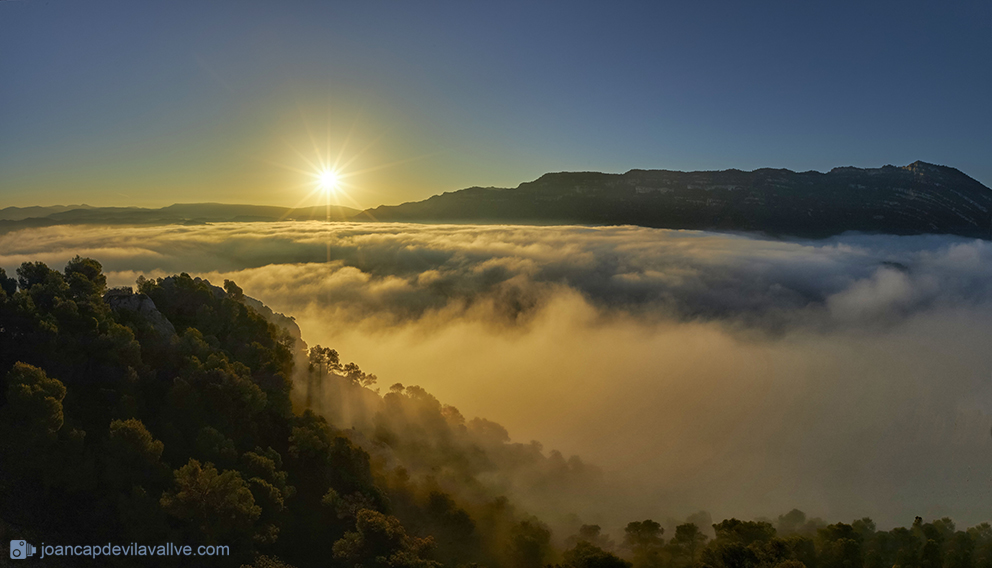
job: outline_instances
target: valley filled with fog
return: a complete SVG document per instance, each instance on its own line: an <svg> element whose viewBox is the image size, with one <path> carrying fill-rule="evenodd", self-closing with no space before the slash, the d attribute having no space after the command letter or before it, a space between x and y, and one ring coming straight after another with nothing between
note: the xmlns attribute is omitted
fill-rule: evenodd
<svg viewBox="0 0 992 568"><path fill-rule="evenodd" d="M199 226L56 226L0 234L0 263L10 274L24 261L42 261L57 269L77 254L101 261L111 286L132 286L138 276L152 278L187 272L219 285L228 278L274 310L295 317L307 344L332 347L376 376L383 391L394 383L420 386L467 417L483 417L503 425L516 443L534 441L600 467L604 478L587 500L566 505L585 520L607 524L638 518L681 518L703 509L715 518L774 516L795 508L831 520L871 516L883 527L909 523L914 516L950 516L963 525L987 520L992 470L992 243L964 238L847 235L820 241L785 241L738 235L625 227L280 223L236 223Z"/></svg>

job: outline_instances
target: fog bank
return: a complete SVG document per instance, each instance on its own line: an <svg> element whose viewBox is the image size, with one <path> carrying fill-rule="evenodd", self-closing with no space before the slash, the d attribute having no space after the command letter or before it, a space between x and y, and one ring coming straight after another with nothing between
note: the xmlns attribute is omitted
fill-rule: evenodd
<svg viewBox="0 0 992 568"><path fill-rule="evenodd" d="M992 246L989 242L943 237L844 236L822 241L773 241L735 235L622 227L535 227L272 223L175 227L52 227L0 235L0 265L12 272L20 262L39 259L59 268L76 253L101 260L113 285L130 285L140 273L150 278L185 271L220 283L227 277L275 310L295 316L308 343L330 346L379 377L383 388L395 382L421 386L468 417L481 416L505 425L514 441L535 440L601 466L614 488L600 498L601 510L576 511L595 522L682 516L704 508L716 518L778 515L794 507L834 521L869 515L883 526L909 523L914 516L951 516L964 525L986 520L992 503Z"/></svg>

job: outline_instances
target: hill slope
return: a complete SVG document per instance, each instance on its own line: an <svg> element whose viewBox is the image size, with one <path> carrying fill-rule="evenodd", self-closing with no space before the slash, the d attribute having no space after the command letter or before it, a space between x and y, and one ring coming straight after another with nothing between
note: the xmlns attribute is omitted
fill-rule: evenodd
<svg viewBox="0 0 992 568"><path fill-rule="evenodd" d="M475 187L432 197L424 201L371 209L363 213L363 217L391 221L628 224L662 228L749 231L804 237L824 237L848 231L900 234L942 233L989 239L992 208L992 190L956 169L917 161L905 167L887 166L875 169L835 168L827 173L774 169L685 172L661 170L632 170L622 175L590 172L551 173L512 189Z"/></svg>

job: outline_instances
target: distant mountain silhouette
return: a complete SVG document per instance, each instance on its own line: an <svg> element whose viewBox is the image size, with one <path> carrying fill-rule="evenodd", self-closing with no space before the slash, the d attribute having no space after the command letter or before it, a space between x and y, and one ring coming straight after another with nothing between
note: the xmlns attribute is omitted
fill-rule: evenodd
<svg viewBox="0 0 992 568"><path fill-rule="evenodd" d="M17 208L11 207L0 210L0 230L12 230L20 228L68 224L199 224L213 222L285 221L298 220L326 220L329 211L323 206L292 208L269 206L205 203L194 204L175 204L164 208L152 209L133 207L115 207L65 206ZM329 212L330 220L347 220L361 212L356 209L332 205Z"/></svg>
<svg viewBox="0 0 992 568"><path fill-rule="evenodd" d="M88 205L83 204L81 205L72 205L64 206L60 205L44 207L39 206L19 207L7 207L0 210L0 220L21 220L31 218L45 217L53 213L62 212L77 209L93 209Z"/></svg>
<svg viewBox="0 0 992 568"><path fill-rule="evenodd" d="M496 223L600 224L605 225L629 224L662 228L759 232L774 235L820 238L848 231L897 234L937 233L989 239L992 226L992 190L956 169L918 161L903 167L888 166L872 169L841 167L826 173L812 171L799 173L784 169L761 169L749 172L739 170L687 172L660 170L632 170L624 174L585 172L550 173L513 189L476 187L434 196L427 200L366 210L359 218L389 221Z"/></svg>
<svg viewBox="0 0 992 568"><path fill-rule="evenodd" d="M474 223L633 225L661 228L756 232L773 235L818 238L850 231L895 234L947 234L989 239L992 235L992 190L956 169L917 161L907 166L866 169L839 166L826 173L774 169L685 172L662 170L632 170L622 175L591 172L550 173L512 189L475 187L433 196L427 200L364 210L335 206L330 209L330 220ZM21 228L67 224L155 224L311 220L326 220L328 211L323 206L292 208L269 206L203 203L174 205L162 208L67 206L0 208L0 233Z"/></svg>

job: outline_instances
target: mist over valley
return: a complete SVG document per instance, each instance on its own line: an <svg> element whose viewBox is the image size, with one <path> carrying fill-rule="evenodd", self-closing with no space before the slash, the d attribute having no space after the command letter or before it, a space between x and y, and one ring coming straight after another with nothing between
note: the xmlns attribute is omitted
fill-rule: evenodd
<svg viewBox="0 0 992 568"><path fill-rule="evenodd" d="M417 385L469 418L478 416L503 425L514 442L536 441L602 469L602 481L568 497L520 489L521 502L560 521L567 512L608 527L633 518L679 518L704 509L716 518L774 516L795 507L823 518L871 517L882 526L896 525L913 516L950 516L962 523L980 522L987 511L992 417L992 363L985 344L992 327L990 243L960 237L847 235L824 240L772 240L737 235L628 227L294 223L249 224L46 227L0 235L0 265L10 271L31 258L57 267L77 254L101 259L110 285L131 286L138 276L153 279L185 271L217 283L234 280L246 294L295 319L307 344L329 346L378 377L383 393L390 384Z"/></svg>

